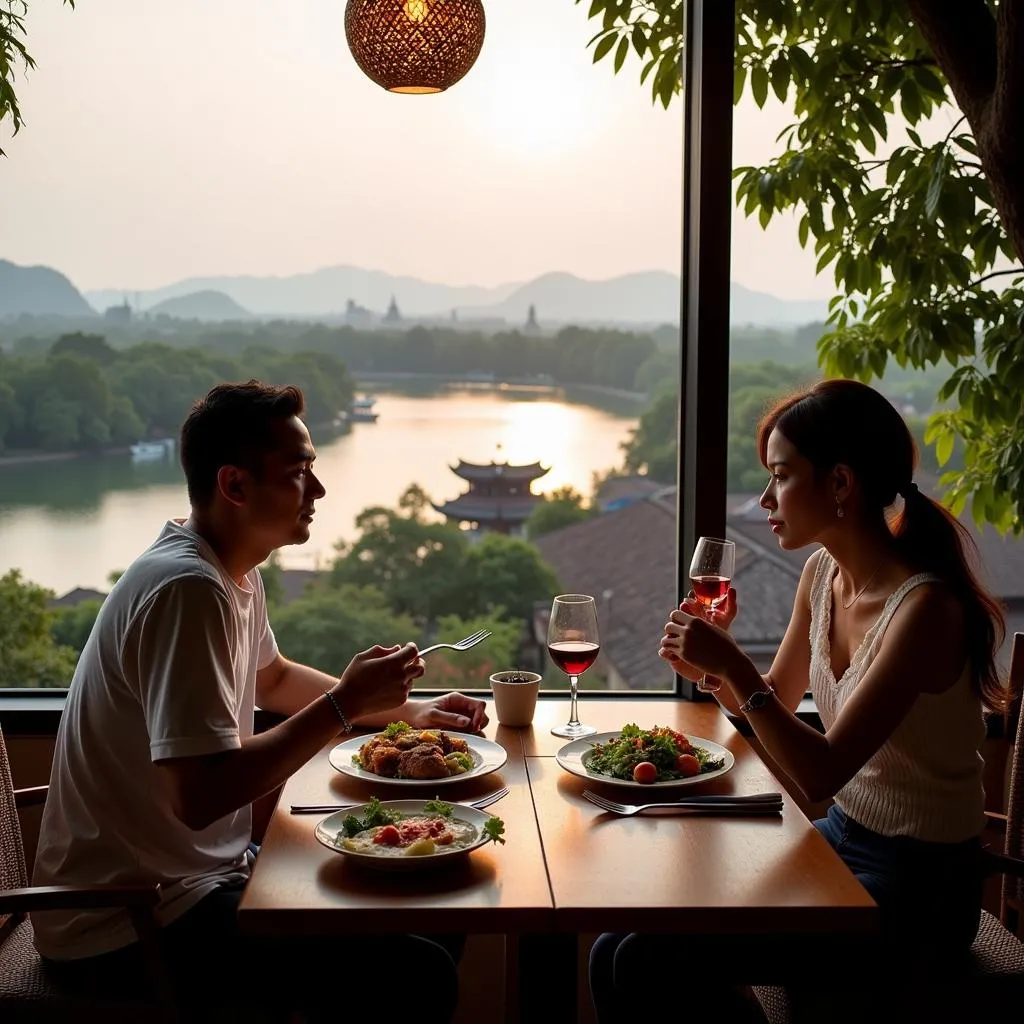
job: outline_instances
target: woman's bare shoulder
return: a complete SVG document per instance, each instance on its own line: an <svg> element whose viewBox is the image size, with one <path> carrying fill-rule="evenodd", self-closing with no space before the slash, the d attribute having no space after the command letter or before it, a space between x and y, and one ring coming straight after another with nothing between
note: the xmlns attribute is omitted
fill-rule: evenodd
<svg viewBox="0 0 1024 1024"><path fill-rule="evenodd" d="M801 574L799 585L799 591L809 596L812 584L821 562L826 553L825 548L820 547L811 552L804 564Z"/></svg>

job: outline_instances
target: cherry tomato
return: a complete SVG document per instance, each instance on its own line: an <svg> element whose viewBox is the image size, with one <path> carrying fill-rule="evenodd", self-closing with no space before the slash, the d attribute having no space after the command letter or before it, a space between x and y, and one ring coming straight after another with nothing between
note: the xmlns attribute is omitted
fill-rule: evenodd
<svg viewBox="0 0 1024 1024"><path fill-rule="evenodd" d="M399 845L401 841L401 836L399 830L393 825L385 825L374 837L374 842L382 845L393 846Z"/></svg>
<svg viewBox="0 0 1024 1024"><path fill-rule="evenodd" d="M656 767L652 762L640 762L634 767L633 774L633 778L635 782L645 784L654 783L657 778L658 771Z"/></svg>
<svg viewBox="0 0 1024 1024"><path fill-rule="evenodd" d="M676 767L678 772L685 776L694 776L700 773L701 766L697 757L692 754L682 754L678 756Z"/></svg>

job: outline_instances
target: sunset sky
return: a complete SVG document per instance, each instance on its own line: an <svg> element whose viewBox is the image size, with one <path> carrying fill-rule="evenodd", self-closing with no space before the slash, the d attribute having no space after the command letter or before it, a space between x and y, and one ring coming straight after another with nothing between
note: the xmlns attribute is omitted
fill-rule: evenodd
<svg viewBox="0 0 1024 1024"><path fill-rule="evenodd" d="M81 0L74 12L55 0L33 0L29 22L30 47L39 69L19 87L27 126L15 140L3 137L0 258L54 266L81 288L145 289L202 274L290 274L335 264L350 264L452 284L495 285L558 269L597 279L632 271L679 268L682 108L678 100L669 112L653 105L633 57L618 77L607 62L594 66L585 44L595 28L572 0L485 0L489 28L479 63L451 92L435 96L391 96L362 76L346 49L341 0ZM789 298L830 296L830 277L814 279L812 256L799 250L791 221L766 231L735 214L733 276L739 283ZM786 113L743 106L737 113L735 161L744 164L768 158Z"/></svg>

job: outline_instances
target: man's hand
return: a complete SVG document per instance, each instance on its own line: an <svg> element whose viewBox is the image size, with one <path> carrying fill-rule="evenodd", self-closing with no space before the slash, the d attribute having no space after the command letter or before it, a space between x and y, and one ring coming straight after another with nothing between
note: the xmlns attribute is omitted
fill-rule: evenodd
<svg viewBox="0 0 1024 1024"><path fill-rule="evenodd" d="M451 692L439 697L427 700L411 702L403 712L408 723L416 728L436 728L472 732L481 732L488 723L484 701L469 697L457 692Z"/></svg>
<svg viewBox="0 0 1024 1024"><path fill-rule="evenodd" d="M409 643L403 646L384 647L377 645L356 655L348 665L334 691L350 719L365 715L397 708L406 703L413 681L423 675L425 667L415 644Z"/></svg>

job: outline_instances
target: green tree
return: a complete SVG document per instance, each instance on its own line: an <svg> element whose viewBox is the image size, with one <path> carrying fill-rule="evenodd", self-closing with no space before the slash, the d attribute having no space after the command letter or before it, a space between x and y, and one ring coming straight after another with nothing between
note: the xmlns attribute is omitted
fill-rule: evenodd
<svg viewBox="0 0 1024 1024"><path fill-rule="evenodd" d="M103 602L100 598L81 601L76 605L54 609L50 629L54 642L59 646L69 648L77 654L81 653L88 639Z"/></svg>
<svg viewBox="0 0 1024 1024"><path fill-rule="evenodd" d="M458 595L462 585L460 574L468 544L467 535L453 524L428 521L425 515L431 503L422 488L413 484L400 496L398 509L371 507L360 513L355 522L361 534L354 543L338 545L339 556L330 572L333 585L351 584L376 587L396 611L422 621L453 610L461 603Z"/></svg>
<svg viewBox="0 0 1024 1024"><path fill-rule="evenodd" d="M552 569L543 559L538 549L524 540L495 533L487 533L467 550L459 578L459 611L464 615L507 612L507 618L524 624L532 619L534 605L538 602L548 604L559 590L558 581Z"/></svg>
<svg viewBox="0 0 1024 1024"><path fill-rule="evenodd" d="M414 641L419 637L420 631L410 617L396 613L381 592L375 588L344 585L340 587L318 586L305 595L287 604L270 607L270 620L280 649L284 655L334 675L340 675L355 654L376 644L389 645Z"/></svg>
<svg viewBox="0 0 1024 1024"><path fill-rule="evenodd" d="M103 336L78 332L72 334L62 335L55 341L50 351L50 356L55 357L64 354L69 354L92 360L104 366L116 360L117 353L109 344Z"/></svg>
<svg viewBox="0 0 1024 1024"><path fill-rule="evenodd" d="M594 515L594 509L588 505L585 498L569 485L554 491L532 510L525 524L526 535L531 540L565 526L584 521Z"/></svg>
<svg viewBox="0 0 1024 1024"><path fill-rule="evenodd" d="M25 19L28 9L27 0L0 0L0 123L9 118L12 123L13 134L17 134L23 123L21 112L14 86L14 77L18 70L28 72L36 66L26 47L25 36ZM76 0L64 0L65 4L73 8ZM0 156L5 155L0 148Z"/></svg>
<svg viewBox="0 0 1024 1024"><path fill-rule="evenodd" d="M283 605L285 596L283 581L283 569L281 565L279 553L275 550L266 562L259 566L259 571L262 579L268 609Z"/></svg>
<svg viewBox="0 0 1024 1024"><path fill-rule="evenodd" d="M16 393L9 383L0 378L0 452L4 451L6 435L14 428L20 417L20 409Z"/></svg>
<svg viewBox="0 0 1024 1024"><path fill-rule="evenodd" d="M629 439L622 444L625 469L632 473L645 473L654 480L670 485L675 484L677 468L677 441L679 406L677 394L672 390L660 393L642 414L638 426L632 430Z"/></svg>
<svg viewBox="0 0 1024 1024"><path fill-rule="evenodd" d="M825 371L869 380L883 375L892 360L901 367L948 366L948 377L938 396L951 404L932 415L928 434L941 464L949 461L957 436L963 440L963 470L947 473L950 505L958 513L970 498L974 516L1005 529L1024 530L1024 435L1019 428L1019 395L1024 379L1021 338L1024 327L1024 201L1024 135L1019 128L1024 86L1024 40L1020 0L961 0L956 5L928 0L739 0L734 100L748 94L762 107L771 92L792 110L795 122L779 137L779 152L764 166L737 168L736 201L765 227L776 216L795 216L800 244L814 247L820 272L830 267L837 287L827 331L817 347ZM590 0L589 15L601 23L592 41L595 61L610 57L619 72L632 48L643 61L641 79L667 108L681 88L684 0Z"/></svg>
<svg viewBox="0 0 1024 1024"><path fill-rule="evenodd" d="M482 688L487 686L489 677L494 672L516 667L516 658L523 638L524 624L506 621L502 616L503 609L498 609L498 614L482 615L465 618L454 615L442 616L438 619L436 636L424 643L455 642L481 629L491 630L491 636L468 650L460 652L442 649L429 655L425 660L427 668L422 685L440 689Z"/></svg>
<svg viewBox="0 0 1024 1024"><path fill-rule="evenodd" d="M0 578L0 688L42 687L63 688L69 685L76 665L77 652L70 647L56 643L50 630L55 616L48 603L54 596L52 591L23 580L18 570L11 570Z"/></svg>

